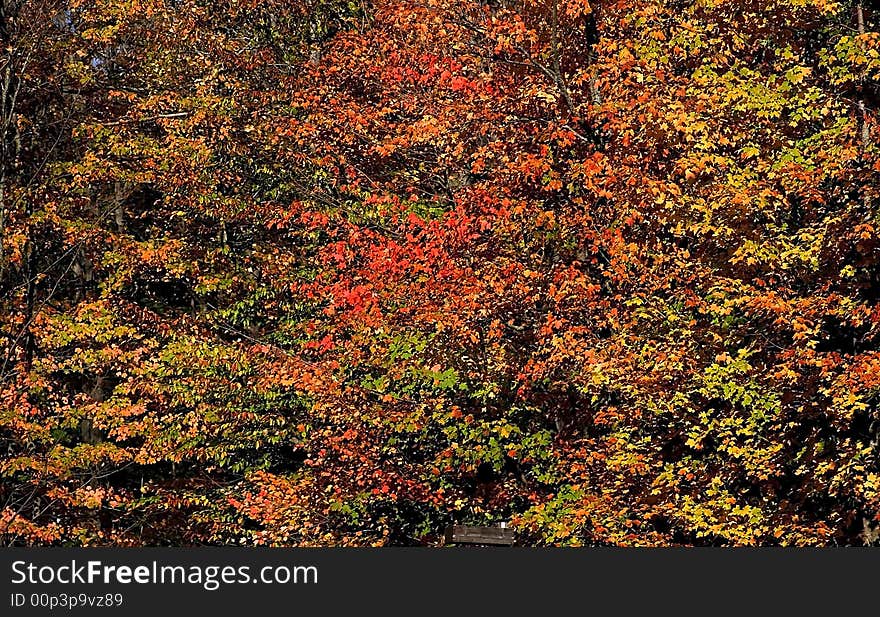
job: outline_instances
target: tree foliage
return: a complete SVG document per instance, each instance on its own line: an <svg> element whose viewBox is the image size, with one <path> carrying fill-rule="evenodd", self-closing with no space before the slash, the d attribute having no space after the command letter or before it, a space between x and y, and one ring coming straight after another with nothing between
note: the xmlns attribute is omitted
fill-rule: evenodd
<svg viewBox="0 0 880 617"><path fill-rule="evenodd" d="M312 0L308 2L191 0L1 0L0 252L0 535L7 544L147 545L416 545L434 542L446 524L512 522L525 543L536 545L845 545L874 543L880 534L880 198L877 115L880 78L880 5L866 1L587 0Z"/></svg>

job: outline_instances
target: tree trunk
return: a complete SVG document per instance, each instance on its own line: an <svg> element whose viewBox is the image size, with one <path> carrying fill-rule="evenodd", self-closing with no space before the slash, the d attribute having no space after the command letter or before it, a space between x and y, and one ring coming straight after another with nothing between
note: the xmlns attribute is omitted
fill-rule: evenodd
<svg viewBox="0 0 880 617"><path fill-rule="evenodd" d="M869 119L865 100L864 85L864 76L860 80L860 89L859 98L857 105L859 112L860 132L861 144L863 153L870 147L871 143ZM859 35L863 35L866 33L863 6L861 0L856 6L856 15L857 27Z"/></svg>

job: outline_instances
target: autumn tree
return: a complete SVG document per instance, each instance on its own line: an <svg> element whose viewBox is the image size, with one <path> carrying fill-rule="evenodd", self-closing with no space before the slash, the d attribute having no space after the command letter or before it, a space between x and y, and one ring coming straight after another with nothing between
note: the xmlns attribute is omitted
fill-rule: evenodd
<svg viewBox="0 0 880 617"><path fill-rule="evenodd" d="M822 545L875 543L880 512L878 402L880 398L877 96L880 44L874 3L817 0L629 2L570 0L383 0L370 3L81 0L44 6L7 1L3 6L4 74L0 274L4 364L0 371L1 535L8 544L151 544L412 545L433 543L446 524L513 522L523 543L539 545Z"/></svg>

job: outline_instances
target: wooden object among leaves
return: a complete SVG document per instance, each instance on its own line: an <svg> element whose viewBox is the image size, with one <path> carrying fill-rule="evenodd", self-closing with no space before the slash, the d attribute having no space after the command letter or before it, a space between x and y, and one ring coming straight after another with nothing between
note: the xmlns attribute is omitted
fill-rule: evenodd
<svg viewBox="0 0 880 617"><path fill-rule="evenodd" d="M445 544L468 545L488 545L511 546L515 543L515 533L513 529L505 527L489 527L454 525L447 527L445 535Z"/></svg>

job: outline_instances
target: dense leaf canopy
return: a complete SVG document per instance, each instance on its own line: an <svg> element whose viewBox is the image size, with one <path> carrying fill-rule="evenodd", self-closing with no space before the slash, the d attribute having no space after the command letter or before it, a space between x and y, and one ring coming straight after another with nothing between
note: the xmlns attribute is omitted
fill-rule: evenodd
<svg viewBox="0 0 880 617"><path fill-rule="evenodd" d="M436 543L445 525L512 523L525 545L863 545L880 538L880 200L880 4L872 0L493 0L372 0L0 0L0 539L6 545L419 545Z"/></svg>

